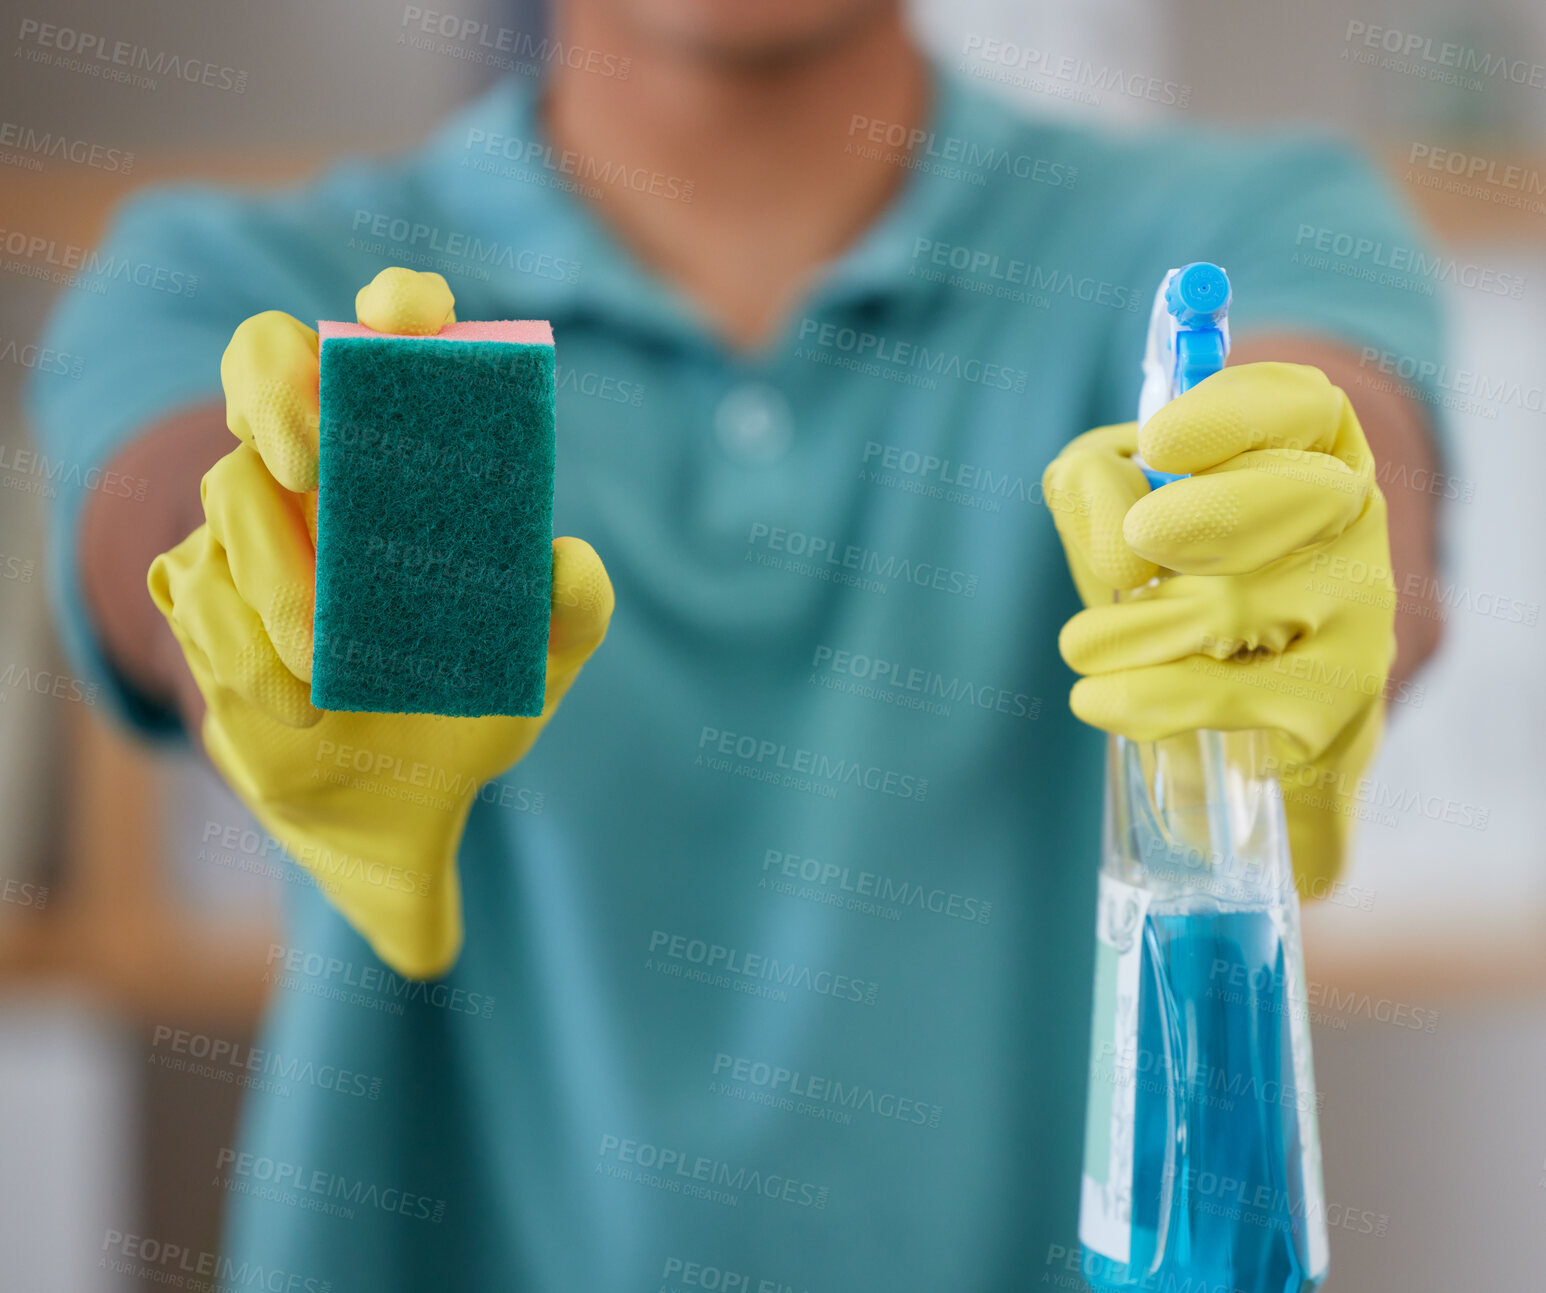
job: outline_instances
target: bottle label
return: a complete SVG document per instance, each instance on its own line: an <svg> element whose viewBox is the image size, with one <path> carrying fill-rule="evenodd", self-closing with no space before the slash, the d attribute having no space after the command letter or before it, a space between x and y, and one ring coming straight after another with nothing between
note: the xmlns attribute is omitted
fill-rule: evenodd
<svg viewBox="0 0 1546 1293"><path fill-rule="evenodd" d="M1121 1265L1129 1261L1133 1194L1139 1001L1144 929L1150 893L1102 874L1099 882L1095 979L1084 1162L1081 1184L1079 1237L1085 1247Z"/></svg>

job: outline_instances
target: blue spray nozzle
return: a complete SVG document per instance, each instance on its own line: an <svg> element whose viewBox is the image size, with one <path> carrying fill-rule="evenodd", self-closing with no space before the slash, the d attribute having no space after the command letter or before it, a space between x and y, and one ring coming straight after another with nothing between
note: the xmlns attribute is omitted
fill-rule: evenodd
<svg viewBox="0 0 1546 1293"><path fill-rule="evenodd" d="M1166 304L1170 314L1183 329L1213 328L1226 314L1231 298L1231 289L1227 275L1221 267L1209 262L1193 262L1173 274L1165 293Z"/></svg>
<svg viewBox="0 0 1546 1293"><path fill-rule="evenodd" d="M1228 311L1233 293L1226 271L1216 264L1199 261L1168 272L1154 298L1143 365L1144 381L1139 404L1139 423L1145 423L1159 408L1223 368L1229 352ZM1185 477L1152 469L1138 455L1134 457L1153 489Z"/></svg>

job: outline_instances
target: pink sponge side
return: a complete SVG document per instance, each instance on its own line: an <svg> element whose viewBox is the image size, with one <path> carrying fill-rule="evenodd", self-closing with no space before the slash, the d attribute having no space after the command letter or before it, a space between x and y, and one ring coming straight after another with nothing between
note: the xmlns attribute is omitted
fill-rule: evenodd
<svg viewBox="0 0 1546 1293"><path fill-rule="evenodd" d="M474 342L501 342L518 344L554 346L554 338L550 323L542 320L475 321L452 323L432 336L440 340ZM395 339L411 335L378 332L357 323L322 321L318 323L319 340L323 342L336 338ZM412 336L416 340L428 339L421 336Z"/></svg>

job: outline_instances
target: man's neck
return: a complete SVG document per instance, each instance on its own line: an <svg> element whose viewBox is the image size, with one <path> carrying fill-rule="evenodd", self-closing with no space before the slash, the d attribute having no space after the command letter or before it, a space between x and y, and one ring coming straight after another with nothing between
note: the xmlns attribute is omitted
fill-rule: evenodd
<svg viewBox="0 0 1546 1293"><path fill-rule="evenodd" d="M543 111L551 142L601 167L626 167L633 184L604 184L596 211L632 253L698 305L739 348L752 348L769 340L809 286L815 271L853 242L878 216L909 173L897 164L858 156L862 135L851 127L856 116L910 129L927 115L928 71L898 16L873 20L810 55L763 68L729 65L651 41L614 20L599 4L560 6L559 41L577 53L630 59L626 79L561 64L551 82Z"/></svg>

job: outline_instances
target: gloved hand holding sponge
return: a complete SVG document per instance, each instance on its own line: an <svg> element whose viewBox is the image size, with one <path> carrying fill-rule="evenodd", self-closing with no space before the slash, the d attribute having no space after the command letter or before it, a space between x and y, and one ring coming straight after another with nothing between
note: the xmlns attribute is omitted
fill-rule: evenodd
<svg viewBox="0 0 1546 1293"><path fill-rule="evenodd" d="M1044 471L1044 489L1085 608L1063 627L1059 644L1066 663L1082 676L1070 693L1074 714L1092 726L1142 742L1196 729L1264 729L1271 735L1273 768L1282 784L1296 880L1308 897L1322 894L1343 865L1360 777L1373 757L1382 722L1384 687L1394 652L1394 600L1384 499L1376 482L1374 459L1350 402L1317 368L1280 363L1256 363L1222 369L1163 407L1141 429L1134 423L1098 428L1075 438ZM1190 475L1152 491L1133 453L1156 471Z"/></svg>
<svg viewBox="0 0 1546 1293"><path fill-rule="evenodd" d="M207 706L202 733L207 753L236 793L390 967L409 977L434 977L451 967L461 947L462 923L456 855L470 807L483 784L507 771L527 753L607 629L613 605L611 582L592 547L573 537L553 540L545 689L540 715L447 717L428 713L341 712L312 705L319 465L319 345L317 332L288 315L268 311L243 322L221 361L228 425L241 442L206 474L201 488L206 523L151 565L150 593L172 628ZM357 321L374 332L430 337L455 321L452 293L441 275L388 268L357 295Z"/></svg>

